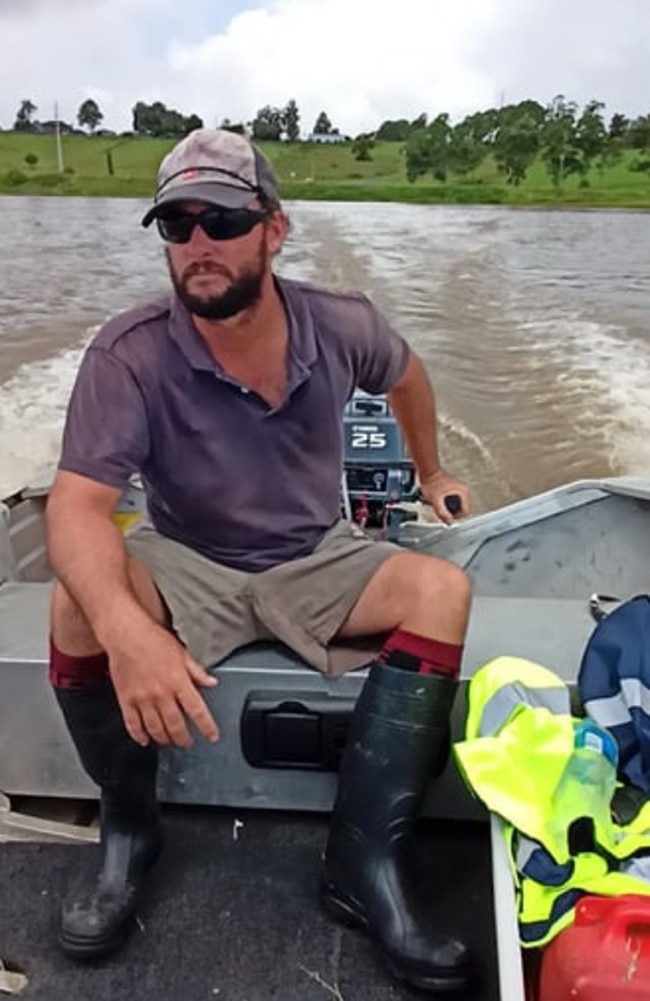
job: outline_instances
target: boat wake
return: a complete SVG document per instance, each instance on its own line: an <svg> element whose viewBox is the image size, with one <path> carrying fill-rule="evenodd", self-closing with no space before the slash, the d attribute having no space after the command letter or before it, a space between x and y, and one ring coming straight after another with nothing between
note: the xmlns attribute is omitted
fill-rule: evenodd
<svg viewBox="0 0 650 1001"><path fill-rule="evenodd" d="M44 360L23 365L7 382L0 386L0 496L6 497L28 484L33 484L50 476L56 466L67 405L76 373L87 342L96 329L91 327L80 346Z"/></svg>

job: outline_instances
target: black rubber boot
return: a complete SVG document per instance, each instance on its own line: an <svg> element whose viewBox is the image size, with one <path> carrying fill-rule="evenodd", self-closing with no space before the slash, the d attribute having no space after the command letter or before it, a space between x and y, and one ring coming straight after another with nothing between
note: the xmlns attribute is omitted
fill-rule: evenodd
<svg viewBox="0 0 650 1001"><path fill-rule="evenodd" d="M135 910L147 870L153 865L162 847L160 815L156 797L157 748L154 744L143 748L131 739L125 727L114 690L109 681L96 684L54 690L84 768L101 789L100 815L102 862L92 889L72 893L63 905L59 942L63 953L74 959L84 961L100 960L117 951L123 944L134 923Z"/></svg>
<svg viewBox="0 0 650 1001"><path fill-rule="evenodd" d="M429 781L443 769L449 740L449 717L458 682L441 676L420 674L376 664L371 670L355 707L341 767L338 796L334 807L321 886L321 900L328 911L345 924L363 927L375 942L394 977L412 986L430 992L463 990L468 984L468 952L462 943L443 934L426 934L410 899L404 865Z"/></svg>

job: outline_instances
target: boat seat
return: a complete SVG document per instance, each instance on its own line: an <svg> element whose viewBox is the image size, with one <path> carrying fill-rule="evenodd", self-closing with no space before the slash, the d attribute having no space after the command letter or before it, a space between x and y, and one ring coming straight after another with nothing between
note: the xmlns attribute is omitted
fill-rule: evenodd
<svg viewBox="0 0 650 1001"><path fill-rule="evenodd" d="M589 609L589 595L581 599L476 595L473 600L463 662L463 677L470 677L480 665L496 656L505 655L519 656L538 661L553 670L569 683L575 679L582 652L595 623ZM47 660L50 583L8 582L0 586L0 663L5 667L19 663L44 668ZM286 657L288 671L302 662L280 645L263 643L246 649L250 650L274 648Z"/></svg>
<svg viewBox="0 0 650 1001"><path fill-rule="evenodd" d="M222 739L216 747L198 739L190 751L162 750L159 783L162 798L170 802L329 810L335 790L335 773L317 764L294 767L289 763L264 760L264 767L246 760L242 739L242 719L255 709L259 720L267 720L275 735L268 738L286 752L287 736L300 731L307 747L320 724L315 705L325 706L347 720L366 674L363 668L337 679L325 678L281 644L259 643L238 650L219 665L220 685L204 694L221 727ZM9 795L94 797L97 791L80 767L47 679L49 584L9 582L0 586L0 791ZM466 681L484 662L501 655L521 656L542 663L573 686L584 647L594 625L588 606L588 595L583 599L475 596L465 648L462 677ZM453 735L457 740L462 734L465 711L464 685L454 710ZM451 774L442 778L449 784L449 801L463 800L460 779ZM477 812L461 802L459 817ZM296 706L307 708L296 722Z"/></svg>

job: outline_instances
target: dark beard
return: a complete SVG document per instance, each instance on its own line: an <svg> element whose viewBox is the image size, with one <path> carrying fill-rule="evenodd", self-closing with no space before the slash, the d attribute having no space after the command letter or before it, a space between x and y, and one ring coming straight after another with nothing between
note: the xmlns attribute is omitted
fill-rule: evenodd
<svg viewBox="0 0 650 1001"><path fill-rule="evenodd" d="M177 276L168 257L169 270L173 286L178 297L190 314L209 320L225 320L251 308L258 303L261 297L264 275L264 255L262 250L256 266L243 270L223 293L217 296L197 296L189 292L187 287L190 276L184 279Z"/></svg>

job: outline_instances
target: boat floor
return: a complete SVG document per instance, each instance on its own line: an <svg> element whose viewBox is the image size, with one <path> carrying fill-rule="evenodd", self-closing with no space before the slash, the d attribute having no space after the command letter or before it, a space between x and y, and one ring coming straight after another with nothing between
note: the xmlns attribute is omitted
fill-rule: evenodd
<svg viewBox="0 0 650 1001"><path fill-rule="evenodd" d="M56 943L60 899L74 879L89 879L99 848L94 844L8 842L0 845L0 957L10 969L23 972L29 980L20 1001L221 1001L397 1001L413 997L413 993L390 980L370 942L361 933L335 924L319 907L317 889L321 858L327 835L327 816L168 807L165 811L166 848L151 877L150 889L130 941L120 956L95 966L78 966L59 954ZM475 953L478 976L466 995L467 1001L496 1001L499 997L491 883L489 834L487 824L424 821L414 844L413 862L417 870L417 893L427 910L451 931L464 939Z"/></svg>

